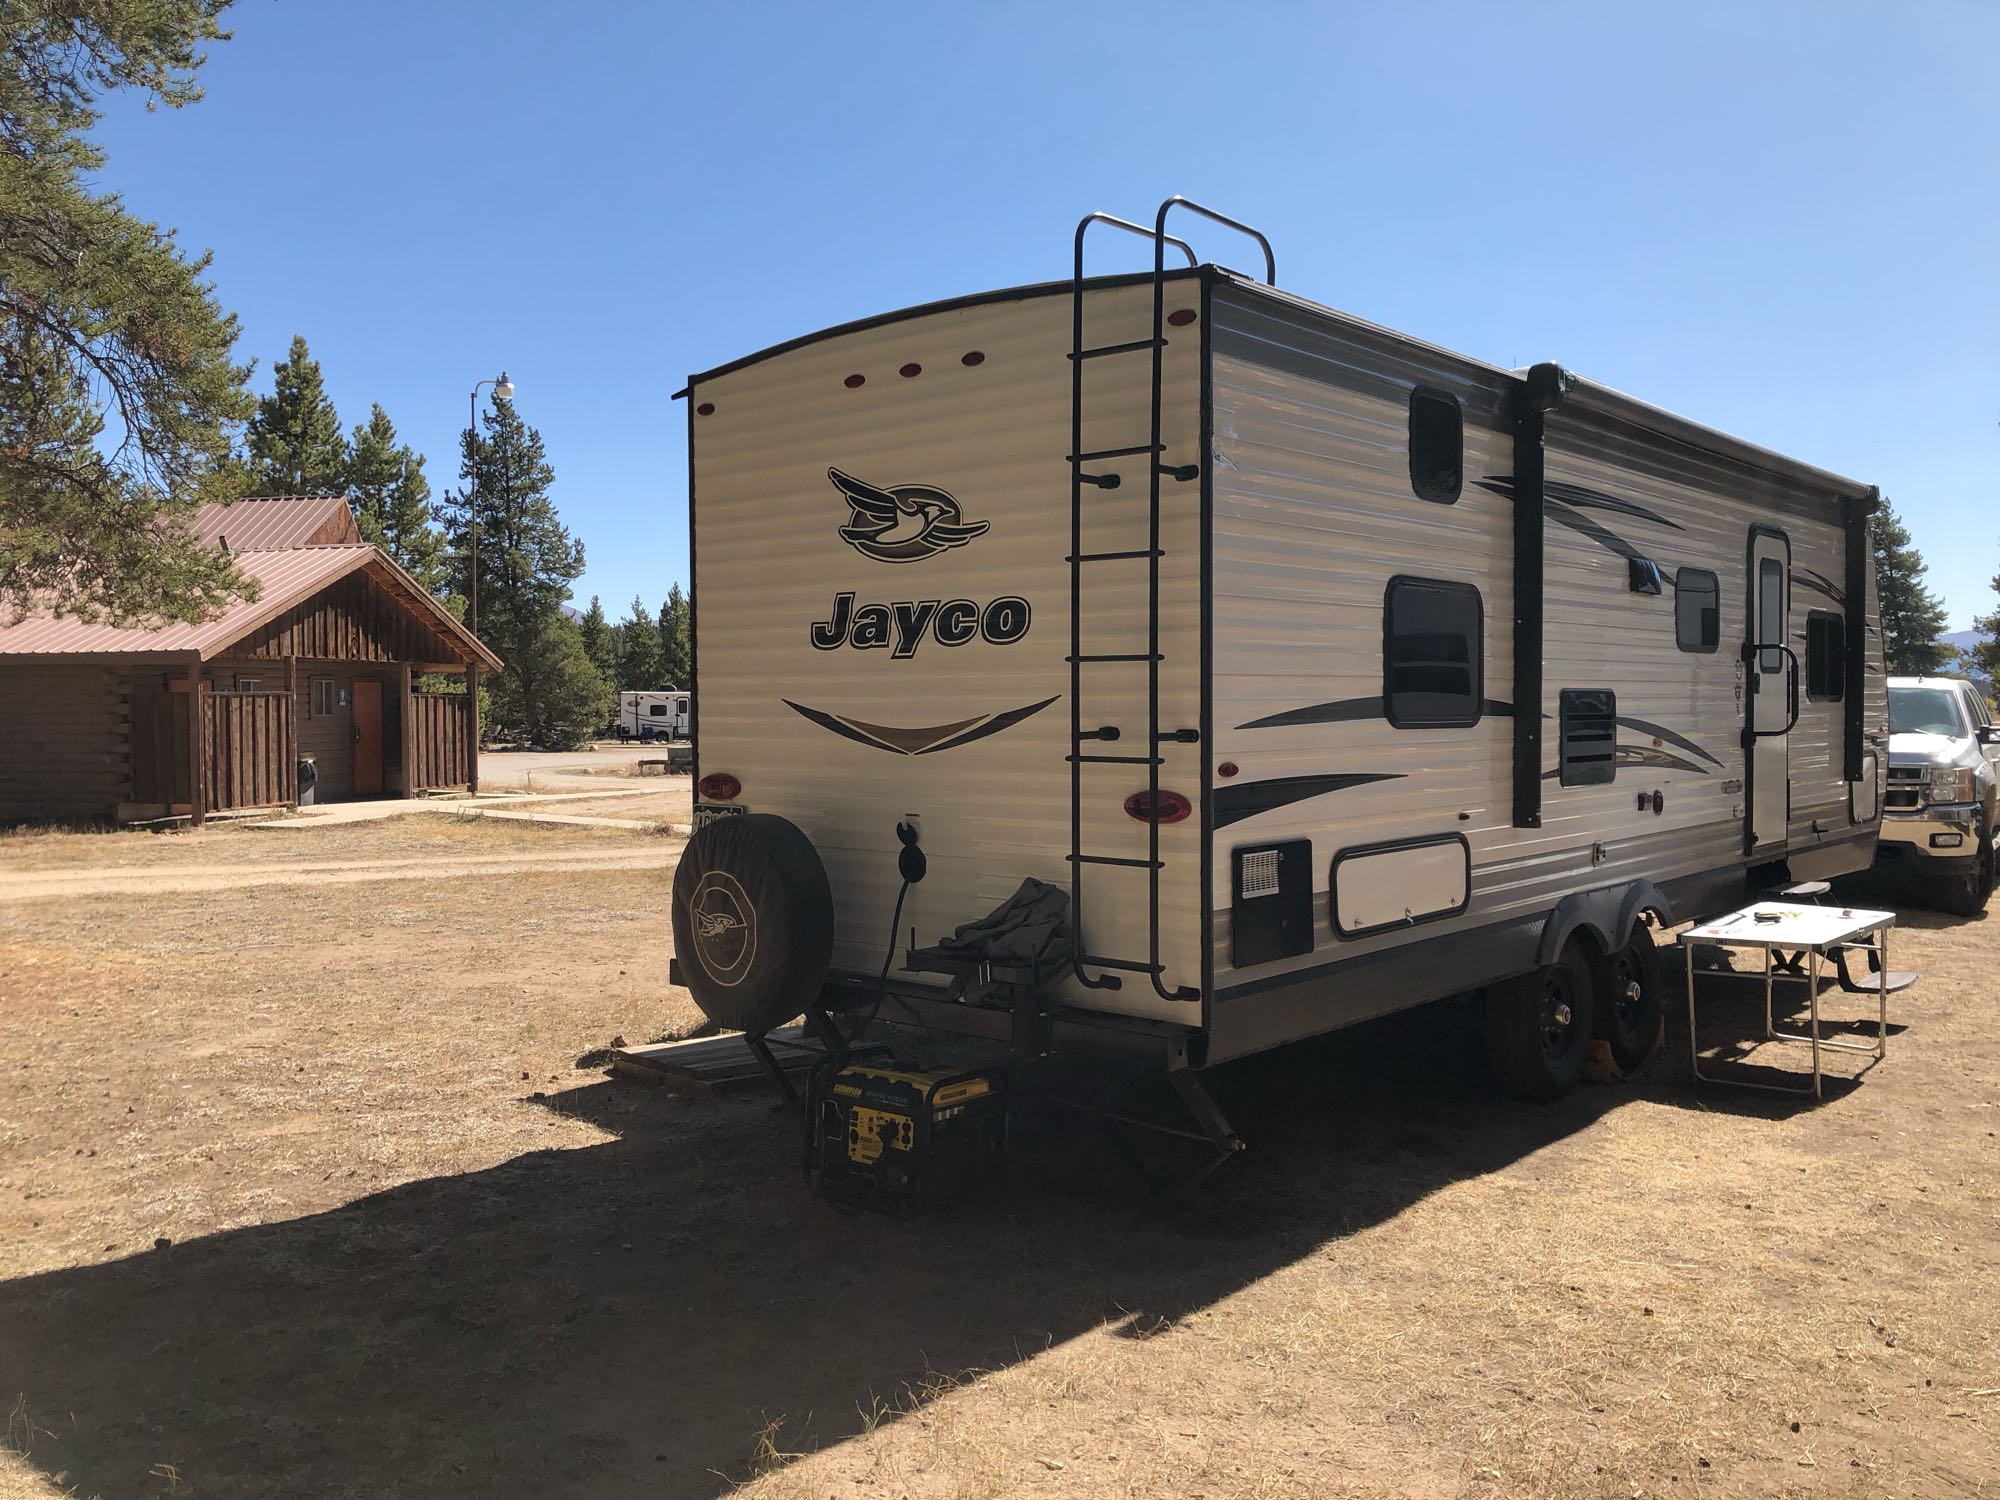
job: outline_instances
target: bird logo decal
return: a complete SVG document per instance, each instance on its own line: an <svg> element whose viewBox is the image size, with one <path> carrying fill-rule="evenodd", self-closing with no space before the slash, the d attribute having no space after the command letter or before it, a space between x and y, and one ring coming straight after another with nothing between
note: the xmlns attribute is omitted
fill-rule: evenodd
<svg viewBox="0 0 2000 1500"><path fill-rule="evenodd" d="M841 538L865 556L889 563L911 563L966 544L989 531L990 523L985 521L965 522L959 502L947 492L929 485L900 485L883 489L836 469L828 469L829 477L851 507L850 520L837 531Z"/></svg>
<svg viewBox="0 0 2000 1500"><path fill-rule="evenodd" d="M749 972L757 951L756 909L740 882L729 872L720 868L707 871L696 886L689 904L691 946L710 982L729 989L741 983Z"/></svg>
<svg viewBox="0 0 2000 1500"><path fill-rule="evenodd" d="M731 913L715 911L695 912L699 934L705 940L714 940L733 930L743 926L742 922Z"/></svg>

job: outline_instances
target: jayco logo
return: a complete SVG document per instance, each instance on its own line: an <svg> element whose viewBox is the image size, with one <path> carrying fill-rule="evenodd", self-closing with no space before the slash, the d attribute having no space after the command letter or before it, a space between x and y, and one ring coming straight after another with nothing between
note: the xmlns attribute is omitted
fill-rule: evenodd
<svg viewBox="0 0 2000 1500"><path fill-rule="evenodd" d="M884 490L833 468L828 469L829 476L851 508L850 520L837 531L841 538L869 559L892 563L915 562L966 544L989 531L990 522L965 522L959 502L944 490L924 485L899 485Z"/></svg>
<svg viewBox="0 0 2000 1500"><path fill-rule="evenodd" d="M859 649L890 649L893 659L910 659L927 636L948 647L962 646L977 638L997 646L1011 645L1026 635L1032 619L1029 602L1019 596L1004 596L982 606L968 599L903 601L856 605L854 592L836 593L829 619L812 623L809 634L814 648L830 651L849 645Z"/></svg>

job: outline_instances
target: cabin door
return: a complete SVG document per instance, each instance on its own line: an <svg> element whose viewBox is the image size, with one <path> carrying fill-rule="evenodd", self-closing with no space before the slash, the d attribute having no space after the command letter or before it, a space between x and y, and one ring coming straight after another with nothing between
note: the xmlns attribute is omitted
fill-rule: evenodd
<svg viewBox="0 0 2000 1500"><path fill-rule="evenodd" d="M1752 853L1781 849L1786 841L1790 798L1788 740L1799 716L1799 658L1790 643L1790 546L1784 532L1762 525L1751 528L1748 553L1749 570L1746 639L1744 643L1747 783L1747 846Z"/></svg>
<svg viewBox="0 0 2000 1500"><path fill-rule="evenodd" d="M357 679L352 686L352 715L354 750L353 789L357 796L380 795L384 785L382 705L381 683L375 680Z"/></svg>

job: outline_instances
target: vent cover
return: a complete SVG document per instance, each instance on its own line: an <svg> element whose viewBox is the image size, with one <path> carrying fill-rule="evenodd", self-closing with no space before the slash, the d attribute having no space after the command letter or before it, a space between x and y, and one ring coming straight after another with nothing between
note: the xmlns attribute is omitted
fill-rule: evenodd
<svg viewBox="0 0 2000 1500"><path fill-rule="evenodd" d="M1274 895L1280 891L1279 867L1281 860L1277 849L1262 849L1244 853L1240 868L1238 898L1247 900Z"/></svg>

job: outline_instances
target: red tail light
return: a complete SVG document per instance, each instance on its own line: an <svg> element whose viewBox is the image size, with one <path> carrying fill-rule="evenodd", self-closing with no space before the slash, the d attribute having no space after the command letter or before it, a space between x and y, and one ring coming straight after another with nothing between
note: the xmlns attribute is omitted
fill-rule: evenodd
<svg viewBox="0 0 2000 1500"><path fill-rule="evenodd" d="M738 778L730 773L716 772L701 777L696 786L697 793L703 800L713 802L726 802L734 800L741 793L741 784Z"/></svg>
<svg viewBox="0 0 2000 1500"><path fill-rule="evenodd" d="M1188 798L1176 792L1162 789L1155 798L1146 791L1135 792L1124 801L1124 809L1128 815L1139 821L1169 824L1183 821L1191 815L1192 806Z"/></svg>

